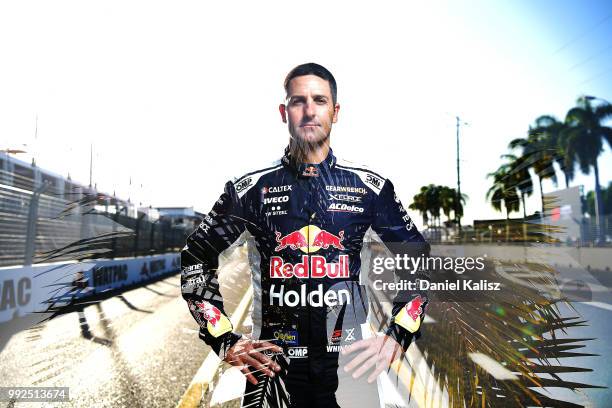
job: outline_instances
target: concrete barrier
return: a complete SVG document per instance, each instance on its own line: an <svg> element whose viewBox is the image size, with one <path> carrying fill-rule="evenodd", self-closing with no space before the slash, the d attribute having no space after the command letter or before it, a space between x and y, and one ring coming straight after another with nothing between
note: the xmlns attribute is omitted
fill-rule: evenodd
<svg viewBox="0 0 612 408"><path fill-rule="evenodd" d="M153 280L159 276L180 271L180 255L175 253L142 257L108 260L94 260L82 262L67 262L41 265L0 268L0 323L37 313L43 313L51 308L55 310L76 300Z"/></svg>

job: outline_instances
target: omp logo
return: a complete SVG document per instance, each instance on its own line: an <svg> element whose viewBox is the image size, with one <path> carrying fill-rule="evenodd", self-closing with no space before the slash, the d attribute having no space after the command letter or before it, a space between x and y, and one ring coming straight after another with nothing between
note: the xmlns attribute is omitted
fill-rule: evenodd
<svg viewBox="0 0 612 408"><path fill-rule="evenodd" d="M252 179L253 178L249 177L245 179L234 185L237 192L241 192L242 191L251 185L252 181Z"/></svg>
<svg viewBox="0 0 612 408"><path fill-rule="evenodd" d="M341 201L345 201L349 202L358 203L362 202L362 197L349 195L347 194L329 194L331 200Z"/></svg>
<svg viewBox="0 0 612 408"><path fill-rule="evenodd" d="M287 351L287 353L290 359L293 358L307 358L308 356L308 351L307 347L289 347Z"/></svg>
<svg viewBox="0 0 612 408"><path fill-rule="evenodd" d="M379 178L373 175L368 173L366 177L366 183L369 183L379 189L382 184L382 180Z"/></svg>

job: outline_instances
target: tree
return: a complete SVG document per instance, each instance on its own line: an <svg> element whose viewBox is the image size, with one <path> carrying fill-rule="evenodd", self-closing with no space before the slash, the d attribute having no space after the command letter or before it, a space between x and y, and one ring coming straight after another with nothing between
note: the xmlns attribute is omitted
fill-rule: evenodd
<svg viewBox="0 0 612 408"><path fill-rule="evenodd" d="M529 168L533 169L538 179L540 190L542 213L543 215L545 209L542 182L545 179L551 179L556 186L557 180L555 170L553 164L557 158L558 154L558 146L552 138L551 133L543 130L549 122L547 119L550 116L540 116L529 129L527 138L519 138L512 140L509 144L509 149L521 149L521 157L525 165Z"/></svg>
<svg viewBox="0 0 612 408"><path fill-rule="evenodd" d="M507 179L504 180L506 184L507 188L515 188L520 195L523 211L523 217L527 218L525 198L529 196L533 193L533 184L529 170L529 166L526 159L522 156L518 157L511 154L503 155L500 158L509 160L509 162L505 168L507 173Z"/></svg>
<svg viewBox="0 0 612 408"><path fill-rule="evenodd" d="M452 222L457 219L463 216L463 204L465 204L468 197L467 195L462 193L460 202L456 204L458 195L456 189L445 186L437 186L439 191L441 204L443 212L447 218L448 222ZM451 219L451 212L453 212L453 216ZM459 214L454 214L457 212Z"/></svg>
<svg viewBox="0 0 612 408"><path fill-rule="evenodd" d="M568 188L575 175L575 170L576 162L574 157L567 154L561 142L561 135L566 127L565 123L560 121L555 117L551 115L542 115L536 119L533 126L531 127L530 132L538 135L546 145L548 149L553 161L557 163L564 175L566 188Z"/></svg>
<svg viewBox="0 0 612 408"><path fill-rule="evenodd" d="M410 209L415 210L421 213L424 225L428 225L429 218L428 216L428 212L427 197L426 193L427 189L427 185L420 188L420 192L413 197L413 202L409 206Z"/></svg>
<svg viewBox="0 0 612 408"><path fill-rule="evenodd" d="M612 214L612 181L609 183L607 188L602 188L601 192L603 212L603 214ZM595 203L595 195L594 191L589 191L586 195L586 209L588 213L592 216L596 216Z"/></svg>
<svg viewBox="0 0 612 408"><path fill-rule="evenodd" d="M560 140L566 154L571 157L576 158L582 172L588 175L593 167L595 180L595 209L598 228L598 239L600 243L605 241L603 221L603 209L599 176L598 157L602 153L604 139L612 148L612 128L604 125L605 120L612 118L612 105L606 102L593 107L588 97L580 97L576 103L576 107L569 110L566 116L566 128L561 132Z"/></svg>
<svg viewBox="0 0 612 408"><path fill-rule="evenodd" d="M491 203L494 209L501 212L502 210L502 204L506 212L506 241L509 242L509 217L511 212L519 210L519 199L516 190L516 186L512 185L509 173L511 167L507 164L502 164L496 171L488 174L487 178L493 178L493 184L487 192L486 197Z"/></svg>

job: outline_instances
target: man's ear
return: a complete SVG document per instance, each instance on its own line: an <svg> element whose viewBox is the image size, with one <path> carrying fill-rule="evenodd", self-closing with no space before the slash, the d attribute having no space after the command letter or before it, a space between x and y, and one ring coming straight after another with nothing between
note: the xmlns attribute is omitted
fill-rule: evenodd
<svg viewBox="0 0 612 408"><path fill-rule="evenodd" d="M279 110L283 123L287 123L286 112L286 107L284 104L280 104L279 106Z"/></svg>
<svg viewBox="0 0 612 408"><path fill-rule="evenodd" d="M332 123L336 123L338 119L338 115L340 108L340 106L337 102L334 107L334 113L332 119Z"/></svg>

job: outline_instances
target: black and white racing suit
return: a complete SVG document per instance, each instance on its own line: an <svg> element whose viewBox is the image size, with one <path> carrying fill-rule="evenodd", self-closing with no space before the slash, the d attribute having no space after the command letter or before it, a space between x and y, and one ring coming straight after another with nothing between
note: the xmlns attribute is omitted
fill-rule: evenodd
<svg viewBox="0 0 612 408"><path fill-rule="evenodd" d="M427 254L429 247L396 196L391 182L373 171L337 159L330 150L328 157L320 164L296 164L287 151L282 159L265 168L248 173L226 184L224 192L200 225L189 237L181 255L182 279L182 295L187 302L191 313L200 325L200 337L223 359L227 351L241 336L234 333L225 313L216 274L219 255L246 232L254 245L251 268L254 293L253 322L253 338L277 342L284 347L288 364L284 384L290 396L291 406L337 406L334 395L337 388L338 348L332 347L342 335L342 320L348 313L345 307L350 304L353 316L358 308L368 311L364 287L359 285L361 262L360 253L366 231L371 228L393 253L408 252L412 255ZM396 297L386 333L394 338L406 350L416 333L412 333L396 318L409 299L419 296L427 303L423 293L415 292L404 298ZM411 279L427 279L426 273L419 271ZM410 243L412 250L407 250L398 244Z"/></svg>

